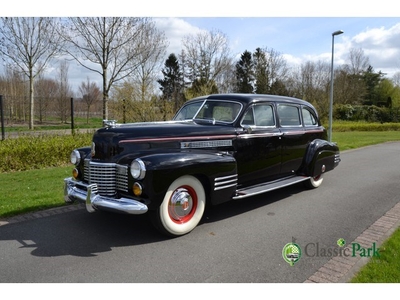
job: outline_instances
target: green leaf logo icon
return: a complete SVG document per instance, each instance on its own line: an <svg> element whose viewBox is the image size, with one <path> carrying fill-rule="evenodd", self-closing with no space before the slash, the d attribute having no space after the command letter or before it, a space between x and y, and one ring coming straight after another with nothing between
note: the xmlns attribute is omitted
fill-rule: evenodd
<svg viewBox="0 0 400 300"><path fill-rule="evenodd" d="M343 238L339 238L341 239L338 239L337 244L339 247L343 247L346 243L346 242Z"/></svg>

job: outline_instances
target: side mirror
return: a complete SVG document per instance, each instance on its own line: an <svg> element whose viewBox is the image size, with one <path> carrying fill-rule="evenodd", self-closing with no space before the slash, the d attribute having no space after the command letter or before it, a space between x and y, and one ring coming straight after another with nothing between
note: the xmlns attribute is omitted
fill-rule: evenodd
<svg viewBox="0 0 400 300"><path fill-rule="evenodd" d="M251 134L253 131L252 127L249 125L242 125L242 126L244 130L247 134Z"/></svg>

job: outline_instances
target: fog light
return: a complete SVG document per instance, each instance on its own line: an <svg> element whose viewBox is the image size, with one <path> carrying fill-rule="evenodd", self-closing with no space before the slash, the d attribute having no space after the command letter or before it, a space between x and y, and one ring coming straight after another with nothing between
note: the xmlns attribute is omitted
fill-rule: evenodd
<svg viewBox="0 0 400 300"><path fill-rule="evenodd" d="M77 179L79 175L79 171L75 168L74 170L73 168L72 175L75 179Z"/></svg>
<svg viewBox="0 0 400 300"><path fill-rule="evenodd" d="M142 186L137 182L136 181L133 185L132 190L135 196L140 196L142 193Z"/></svg>

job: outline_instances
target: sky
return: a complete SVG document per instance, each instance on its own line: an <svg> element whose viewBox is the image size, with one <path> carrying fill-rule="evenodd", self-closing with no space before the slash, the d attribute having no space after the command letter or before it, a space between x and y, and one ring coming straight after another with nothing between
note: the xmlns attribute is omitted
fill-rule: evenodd
<svg viewBox="0 0 400 300"><path fill-rule="evenodd" d="M171 53L180 54L182 37L205 30L217 30L224 34L228 39L232 56L239 58L245 50L252 52L258 47L272 49L281 54L292 67L308 61L322 61L330 63L332 51L332 33L338 30L344 30L343 34L334 37L334 65L347 63L350 49L362 49L376 72L381 71L389 78L400 71L400 10L393 7L393 2L388 0L374 1L363 1L361 7L359 3L351 4L347 1L339 0L334 2L335 6L326 4L321 8L321 1L306 0L302 1L284 0L279 1L279 5L271 5L264 1L248 0L244 2L222 2L203 0L197 4L189 1L174 0L166 1L142 0L140 5L134 3L126 4L120 0L113 0L111 6L105 2L95 1L98 5L93 5L92 1L88 1L82 6L82 1L72 0L62 7L47 8L43 0L33 1L15 0L12 7L7 7L0 12L0 16L119 16L152 17L159 29L165 32L169 44L167 55ZM75 88L89 76L92 81L100 82L98 76L72 63L69 68L70 82ZM49 68L47 72L55 75L56 69ZM16 2L23 2L23 5L15 5ZM43 1L44 6L38 5ZM25 7L22 11L19 7Z"/></svg>

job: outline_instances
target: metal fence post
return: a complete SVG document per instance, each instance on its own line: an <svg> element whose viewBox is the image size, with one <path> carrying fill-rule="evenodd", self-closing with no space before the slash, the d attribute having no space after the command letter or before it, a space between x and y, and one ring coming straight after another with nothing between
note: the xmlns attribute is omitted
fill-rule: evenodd
<svg viewBox="0 0 400 300"><path fill-rule="evenodd" d="M125 125L126 121L126 101L127 100L123 99L123 122Z"/></svg>
<svg viewBox="0 0 400 300"><path fill-rule="evenodd" d="M5 134L4 121L3 104L3 97L4 96L0 95L0 109L1 123L1 127L2 139L4 142L5 138Z"/></svg>
<svg viewBox="0 0 400 300"><path fill-rule="evenodd" d="M70 99L71 107L71 131L73 135L74 133L74 111L73 98Z"/></svg>

